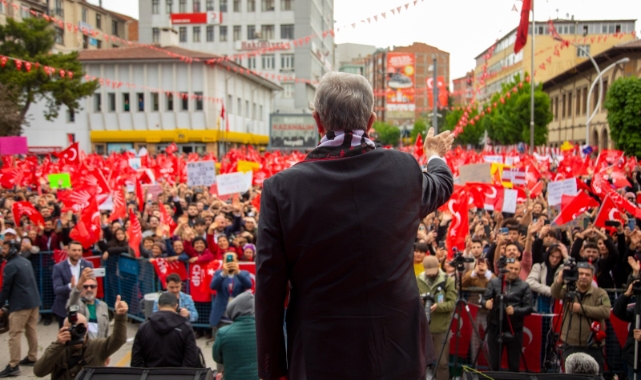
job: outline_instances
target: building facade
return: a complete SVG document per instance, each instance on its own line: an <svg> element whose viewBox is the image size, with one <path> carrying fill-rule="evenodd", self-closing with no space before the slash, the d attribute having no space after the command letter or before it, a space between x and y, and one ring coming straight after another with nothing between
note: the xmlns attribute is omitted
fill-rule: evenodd
<svg viewBox="0 0 641 380"><path fill-rule="evenodd" d="M599 90L598 84L592 93L588 110L587 98L590 86L597 78L597 73L592 63L588 61L580 64L544 82L543 89L550 97L553 120L548 126L548 140L550 146L559 147L566 141L585 145L586 139L586 115L588 111L592 113L597 105ZM630 58L629 62L617 65L602 75L603 81L603 88L601 105L594 117L590 122L590 145L602 149L613 148L607 117L607 111L603 105L609 87L617 78L632 76L641 78L641 39L615 46L593 57L602 71L615 62L625 57Z"/></svg>
<svg viewBox="0 0 641 380"><path fill-rule="evenodd" d="M139 2L140 16L140 40L144 43L158 43L161 28L172 27L179 33L179 46L187 49L210 52L233 57L237 63L252 70L276 75L275 79L283 89L274 99L274 109L282 113L310 113L316 86L295 79L317 81L327 72L334 69L334 39L332 33L322 33L334 28L333 10L334 0L142 0ZM257 56L247 56L248 53L280 45L280 49ZM303 43L293 43L301 38ZM285 78L279 81L278 76Z"/></svg>
<svg viewBox="0 0 641 380"><path fill-rule="evenodd" d="M415 42L413 45L404 47L394 47L390 49L379 49L370 56L365 59L365 75L371 83L375 93L375 109L378 119L398 125L412 124L416 119L421 118L427 119L432 107L430 100L431 96L428 92L428 80L432 80L433 72L433 58L437 61L436 72L447 88L450 81L450 64L449 53L427 44Z"/></svg>
<svg viewBox="0 0 641 380"><path fill-rule="evenodd" d="M452 80L452 107L459 107L468 105L471 101L473 97L474 71L472 70L462 77L458 78Z"/></svg>
<svg viewBox="0 0 641 380"><path fill-rule="evenodd" d="M475 76L475 89L480 89L476 96L477 100L481 102L488 99L495 93L501 90L502 84L510 82L519 74L522 80L526 73L536 73L534 79L536 83L544 82L589 59L583 51L572 45L565 47L560 42L555 40L550 32L548 22L537 22L535 26L535 42L534 67L532 67L531 52L532 31L530 27L527 43L518 54L514 54L514 45L516 41L516 28L508 33L476 57ZM635 29L635 20L595 20L585 21L556 19L553 23L558 34L564 39L572 42L584 48L593 56L599 54L615 45L636 39L632 33Z"/></svg>
<svg viewBox="0 0 641 380"><path fill-rule="evenodd" d="M266 145L268 141L269 123L274 92L282 90L279 86L261 77L239 70L240 66L232 62L226 62L212 67L199 62L186 63L157 50L145 47L123 48L118 49L81 51L80 58L87 75L100 81L101 85L94 95L82 101L82 110L76 114L61 111L61 117L52 122L42 120L25 130L30 149L65 147L73 136L83 150L106 154L115 151L146 148L152 153L174 142L185 152L210 152L221 154L237 144ZM188 50L173 46L164 46L166 50L175 54L205 61L220 56ZM37 105L29 111L36 117L42 114L42 105ZM225 106L224 119L222 113L223 102Z"/></svg>

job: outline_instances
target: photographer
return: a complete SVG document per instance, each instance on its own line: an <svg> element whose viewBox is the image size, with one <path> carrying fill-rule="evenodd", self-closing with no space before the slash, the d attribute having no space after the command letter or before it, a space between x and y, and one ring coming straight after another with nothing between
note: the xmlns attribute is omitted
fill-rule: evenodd
<svg viewBox="0 0 641 380"><path fill-rule="evenodd" d="M64 322L64 326L59 331L56 341L47 348L43 356L35 363L34 374L40 378L51 374L51 380L73 380L85 366L92 367L104 367L107 359L125 344L127 338L126 327L128 304L118 296L114 307L115 313L114 333L107 338L90 339L88 335L87 320L84 315L70 312L68 317Z"/></svg>
<svg viewBox="0 0 641 380"><path fill-rule="evenodd" d="M97 282L92 268L84 268L76 285L72 290L66 306L68 310L73 306L78 306L78 312L88 319L88 333L90 339L103 338L108 337L109 329L109 317L107 304L103 301L96 299L97 286Z"/></svg>
<svg viewBox="0 0 641 380"><path fill-rule="evenodd" d="M583 352L594 357L599 364L600 372L603 373L603 363L604 359L602 349L605 342L599 342L595 337L597 328L605 326L604 320L609 318L611 305L607 293L602 289L592 286L592 281L594 274L594 267L587 263L581 262L576 265L576 269L572 268L573 264L559 273L551 288L551 294L553 298L566 301L565 306L569 311L564 312L560 339L564 343L563 354L564 359L576 352ZM599 327L593 326L594 321ZM573 290L576 285L576 291Z"/></svg>
<svg viewBox="0 0 641 380"><path fill-rule="evenodd" d="M4 241L2 247L2 257L7 260L3 273L3 281L0 296L0 316L9 311L9 352L10 360L7 366L0 374L0 378L20 375L19 365L33 365L37 358L38 346L36 328L39 313L40 297L33 268L31 262L18 254L17 243L12 244L11 241ZM24 329L29 348L28 356L21 360L21 336ZM10 301L8 310L2 308L6 301Z"/></svg>
<svg viewBox="0 0 641 380"><path fill-rule="evenodd" d="M500 277L491 280L483 296L481 304L489 310L487 322L488 326L487 335L487 342L492 370L500 370L500 358L502 354L499 350L499 337L503 338L502 348L507 350L509 372L518 372L522 346L523 321L524 317L532 313L531 299L532 295L529 285L520 279L521 263L514 259L499 260L499 267L503 266L502 272L506 270L504 280ZM503 295L503 310L500 309L500 299ZM499 325L502 317L503 324Z"/></svg>
<svg viewBox="0 0 641 380"><path fill-rule="evenodd" d="M629 284L625 293L617 299L613 308L612 311L615 316L625 322L631 323L630 324L628 335L625 345L624 344L622 355L628 365L628 379L634 379L634 374L635 340L636 340L641 342L641 329L635 329L636 318L634 306L628 307L632 296L639 293L640 289L634 289L637 288L641 288L641 282L637 280ZM641 378L641 359L637 364L637 378Z"/></svg>
<svg viewBox="0 0 641 380"><path fill-rule="evenodd" d="M435 256L426 256L423 262L424 272L417 276L418 289L424 301L426 307L431 305L428 317L433 344L436 350L440 350L445 341L444 353L449 353L448 327L454 309L457 296L455 281L452 277L447 276L444 272L439 269L439 263ZM444 380L449 379L449 354L443 354L440 361L437 365L436 378Z"/></svg>

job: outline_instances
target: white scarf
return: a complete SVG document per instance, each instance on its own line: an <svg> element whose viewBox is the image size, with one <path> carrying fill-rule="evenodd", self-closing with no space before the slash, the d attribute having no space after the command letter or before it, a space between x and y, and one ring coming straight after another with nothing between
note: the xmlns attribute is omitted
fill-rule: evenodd
<svg viewBox="0 0 641 380"><path fill-rule="evenodd" d="M345 139L346 133L345 131L328 131L321 141L318 147L338 147L343 145ZM360 146L363 140L364 140L367 145L375 149L375 143L369 139L365 134L365 130L354 130L352 131L347 131L347 134L352 134L351 143L352 147L356 146Z"/></svg>

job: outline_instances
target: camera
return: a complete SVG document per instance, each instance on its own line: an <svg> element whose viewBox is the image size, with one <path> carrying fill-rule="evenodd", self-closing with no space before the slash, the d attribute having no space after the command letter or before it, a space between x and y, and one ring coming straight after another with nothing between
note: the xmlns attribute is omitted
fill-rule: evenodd
<svg viewBox="0 0 641 380"><path fill-rule="evenodd" d="M499 274L504 274L509 272L510 271L506 269L507 264L512 264L516 262L516 258L508 258L505 256L501 256L498 262Z"/></svg>
<svg viewBox="0 0 641 380"><path fill-rule="evenodd" d="M86 326L82 323L78 324L78 314L79 306L75 305L69 307L69 311L67 317L70 324L69 331L71 336L71 340L67 341L65 345L70 346L81 344L84 342L87 330Z"/></svg>
<svg viewBox="0 0 641 380"><path fill-rule="evenodd" d="M576 261L574 258L569 258L567 262L564 267L562 276L563 280L566 284L569 283L573 283L577 281L578 279L578 273Z"/></svg>
<svg viewBox="0 0 641 380"><path fill-rule="evenodd" d="M460 272L464 272L465 270L465 264L468 263L473 263L475 262L474 258L468 258L464 257L462 253L458 251L458 249L454 247L452 249L454 253L454 258L453 260L449 262L449 265L455 268L456 268L456 270Z"/></svg>
<svg viewBox="0 0 641 380"><path fill-rule="evenodd" d="M425 313L429 324L431 321L431 308L432 306L435 302L434 296L432 294L428 292L428 293L421 294L421 298L423 301L425 305Z"/></svg>

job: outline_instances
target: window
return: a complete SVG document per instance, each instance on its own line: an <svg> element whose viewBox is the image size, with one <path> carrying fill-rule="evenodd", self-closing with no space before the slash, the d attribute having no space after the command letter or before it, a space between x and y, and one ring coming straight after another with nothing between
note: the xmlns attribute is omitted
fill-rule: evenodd
<svg viewBox="0 0 641 380"><path fill-rule="evenodd" d="M159 111L159 94L156 92L152 92L151 94L152 110L155 111Z"/></svg>
<svg viewBox="0 0 641 380"><path fill-rule="evenodd" d="M581 89L578 89L576 93L576 106L575 113L578 117L581 113Z"/></svg>
<svg viewBox="0 0 641 380"><path fill-rule="evenodd" d="M558 120L558 112L559 98L557 97L555 97L554 106L554 120Z"/></svg>
<svg viewBox="0 0 641 380"><path fill-rule="evenodd" d="M193 0L193 12L196 13L200 13L201 11L201 1L199 0Z"/></svg>
<svg viewBox="0 0 641 380"><path fill-rule="evenodd" d="M275 56L272 54L267 55L266 53L266 55L262 55L262 68L265 69L274 69L275 67Z"/></svg>
<svg viewBox="0 0 641 380"><path fill-rule="evenodd" d="M615 33L620 33L621 31L621 26L620 24L616 24L615 27Z"/></svg>
<svg viewBox="0 0 641 380"><path fill-rule="evenodd" d="M196 92L194 93L195 97L195 110L198 111L202 111L203 109L203 103L202 96L202 92Z"/></svg>
<svg viewBox="0 0 641 380"><path fill-rule="evenodd" d="M256 103L253 103L252 106L252 119L256 119Z"/></svg>
<svg viewBox="0 0 641 380"><path fill-rule="evenodd" d="M102 25L101 24L101 16L100 14L96 14L96 27L97 29L101 29Z"/></svg>
<svg viewBox="0 0 641 380"><path fill-rule="evenodd" d="M268 11L274 11L275 9L274 4L274 0L261 0L261 5L262 3L261 9L263 12Z"/></svg>
<svg viewBox="0 0 641 380"><path fill-rule="evenodd" d="M274 25L262 25L261 30L262 39L267 40L272 40L275 38L274 35L274 29L275 31Z"/></svg>
<svg viewBox="0 0 641 380"><path fill-rule="evenodd" d="M173 0L166 0L166 13L171 15L172 11Z"/></svg>
<svg viewBox="0 0 641 380"><path fill-rule="evenodd" d="M154 43L158 43L159 41L160 36L160 32L159 28L152 28L152 42Z"/></svg>
<svg viewBox="0 0 641 380"><path fill-rule="evenodd" d="M232 114L233 112L233 97L232 95L228 95L227 98L227 108L226 110L227 114Z"/></svg>
<svg viewBox="0 0 641 380"><path fill-rule="evenodd" d="M561 109L561 118L564 119L565 119L566 115L566 94L563 94L562 98Z"/></svg>
<svg viewBox="0 0 641 380"><path fill-rule="evenodd" d="M0 13L4 13L4 5L1 1L0 4Z"/></svg>
<svg viewBox="0 0 641 380"><path fill-rule="evenodd" d="M100 40L96 40L96 45L97 49L102 49L102 41Z"/></svg>
<svg viewBox="0 0 641 380"><path fill-rule="evenodd" d="M211 42L214 41L214 27L212 26L207 26L206 29L206 40L207 42Z"/></svg>
<svg viewBox="0 0 641 380"><path fill-rule="evenodd" d="M159 14L159 12L160 0L152 0L152 14Z"/></svg>
<svg viewBox="0 0 641 380"><path fill-rule="evenodd" d="M55 40L56 44L64 45L64 28L55 27L55 33L56 31Z"/></svg>
<svg viewBox="0 0 641 380"><path fill-rule="evenodd" d="M136 97L138 104L138 110L139 112L143 112L144 110L144 93L138 93L137 92Z"/></svg>
<svg viewBox="0 0 641 380"><path fill-rule="evenodd" d="M608 89L608 81L609 80L605 79L603 81L603 88L601 100L601 107L602 111L604 109L603 105L605 102ZM597 91L596 95L597 99L599 94Z"/></svg>
<svg viewBox="0 0 641 380"><path fill-rule="evenodd" d="M219 30L220 34L220 42L226 42L227 40L227 26L220 26Z"/></svg>
<svg viewBox="0 0 641 380"><path fill-rule="evenodd" d="M248 118L250 117L250 103L249 101L245 101L245 117Z"/></svg>
<svg viewBox="0 0 641 380"><path fill-rule="evenodd" d="M195 26L197 27L193 27L193 42L200 42L201 28L200 26Z"/></svg>
<svg viewBox="0 0 641 380"><path fill-rule="evenodd" d="M173 93L169 93L171 94L166 94L167 104L166 110L169 111L173 111L174 109L174 103L173 99L174 97Z"/></svg>
<svg viewBox="0 0 641 380"><path fill-rule="evenodd" d="M220 0L219 9L220 12L227 12L227 0Z"/></svg>
<svg viewBox="0 0 641 380"><path fill-rule="evenodd" d="M281 84L281 85L283 89L283 98L291 98L293 97L294 89L294 84L290 83L283 83L285 84Z"/></svg>
<svg viewBox="0 0 641 380"><path fill-rule="evenodd" d="M237 115L242 116L242 102L241 98L237 98Z"/></svg>
<svg viewBox="0 0 641 380"><path fill-rule="evenodd" d="M180 27L179 30L179 41L182 42L187 42L187 28L185 27Z"/></svg>
<svg viewBox="0 0 641 380"><path fill-rule="evenodd" d="M254 56L250 57L248 57L247 67L250 69L256 69L256 57Z"/></svg>
<svg viewBox="0 0 641 380"><path fill-rule="evenodd" d="M236 12L240 12L241 2L241 0L233 0L233 11Z"/></svg>
<svg viewBox="0 0 641 380"><path fill-rule="evenodd" d="M68 108L67 111L67 122L70 123L74 123L75 121L75 111L72 111L74 110Z"/></svg>
<svg viewBox="0 0 641 380"><path fill-rule="evenodd" d="M571 91L570 93L568 93L567 113L567 117L570 118L572 117L572 99L573 95Z"/></svg>
<svg viewBox="0 0 641 380"><path fill-rule="evenodd" d="M119 30L118 26L118 22L114 20L112 20L112 34L115 36L119 36L119 34L118 30Z"/></svg>
<svg viewBox="0 0 641 380"><path fill-rule="evenodd" d="M578 45L577 50L577 57L588 57L588 56L590 53L590 45Z"/></svg>
<svg viewBox="0 0 641 380"><path fill-rule="evenodd" d="M247 12L255 12L256 6L256 0L247 0Z"/></svg>
<svg viewBox="0 0 641 380"><path fill-rule="evenodd" d="M82 21L86 23L87 21L87 9L83 7L81 13Z"/></svg>
<svg viewBox="0 0 641 380"><path fill-rule="evenodd" d="M88 35L83 35L82 40L83 38L83 49L88 49L89 43L89 39Z"/></svg>
<svg viewBox="0 0 641 380"><path fill-rule="evenodd" d="M281 10L285 11L286 10L293 10L294 8L294 1L296 0L281 0L280 6L281 4Z"/></svg>
<svg viewBox="0 0 641 380"><path fill-rule="evenodd" d="M106 94L108 95L108 112L115 112L116 110L116 96L114 92Z"/></svg>
<svg viewBox="0 0 641 380"><path fill-rule="evenodd" d="M179 0L179 13L186 13L186 6L187 0Z"/></svg>
<svg viewBox="0 0 641 380"><path fill-rule="evenodd" d="M206 11L214 11L214 1L212 0L206 0Z"/></svg>
<svg viewBox="0 0 641 380"><path fill-rule="evenodd" d="M129 112L130 110L130 94L128 93L123 93L123 111L125 112Z"/></svg>
<svg viewBox="0 0 641 380"><path fill-rule="evenodd" d="M189 109L189 98L188 93L183 92L182 94L181 92L181 110L184 111L188 111Z"/></svg>
<svg viewBox="0 0 641 380"><path fill-rule="evenodd" d="M241 37L242 32L241 30L241 26L236 25L236 26L233 27L233 41L237 41L241 40L242 36Z"/></svg>
<svg viewBox="0 0 641 380"><path fill-rule="evenodd" d="M282 54L281 57L281 70L286 71L292 71L294 68L294 54Z"/></svg>
<svg viewBox="0 0 641 380"><path fill-rule="evenodd" d="M94 146L96 154L101 155L105 155L105 144L95 144Z"/></svg>
<svg viewBox="0 0 641 380"><path fill-rule="evenodd" d="M101 112L101 94L99 93L95 94L94 95L94 112Z"/></svg>
<svg viewBox="0 0 641 380"><path fill-rule="evenodd" d="M583 96L582 109L582 113L586 115L587 109L586 110L587 105L587 99L588 89L586 86L583 90Z"/></svg>
<svg viewBox="0 0 641 380"><path fill-rule="evenodd" d="M259 113L258 118L261 122L263 119L263 107L261 104L259 107Z"/></svg>
<svg viewBox="0 0 641 380"><path fill-rule="evenodd" d="M247 39L250 40L256 39L257 37L256 29L255 25L247 25Z"/></svg>
<svg viewBox="0 0 641 380"><path fill-rule="evenodd" d="M290 40L294 39L294 25L292 24L282 24L280 30L281 28L281 34L280 39Z"/></svg>

